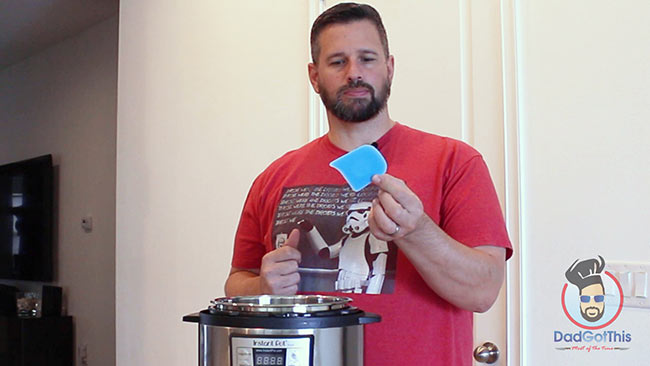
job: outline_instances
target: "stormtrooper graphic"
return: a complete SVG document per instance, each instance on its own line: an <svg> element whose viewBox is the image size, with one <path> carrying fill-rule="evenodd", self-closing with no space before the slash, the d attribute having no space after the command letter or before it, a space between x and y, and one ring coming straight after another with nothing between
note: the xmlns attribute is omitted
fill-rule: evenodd
<svg viewBox="0 0 650 366"><path fill-rule="evenodd" d="M335 291L374 294L381 293L386 273L386 266L389 248L387 242L377 239L370 231L368 221L371 206L371 202L359 202L351 205L348 209L345 224L342 229L344 235L334 244L328 245L317 228L309 221L305 219L298 222L300 229L305 232L312 249L323 258L338 258L338 277L335 283Z"/></svg>

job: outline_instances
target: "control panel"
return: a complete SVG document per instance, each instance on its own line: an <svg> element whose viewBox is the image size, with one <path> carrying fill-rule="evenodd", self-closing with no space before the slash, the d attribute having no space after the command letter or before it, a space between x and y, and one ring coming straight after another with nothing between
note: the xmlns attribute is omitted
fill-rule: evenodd
<svg viewBox="0 0 650 366"><path fill-rule="evenodd" d="M268 336L232 335L230 339L231 353L231 366L312 366L313 336Z"/></svg>

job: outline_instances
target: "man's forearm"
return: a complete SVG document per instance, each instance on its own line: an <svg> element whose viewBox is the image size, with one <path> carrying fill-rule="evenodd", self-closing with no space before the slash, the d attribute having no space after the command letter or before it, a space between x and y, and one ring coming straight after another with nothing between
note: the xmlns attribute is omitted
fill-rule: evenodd
<svg viewBox="0 0 650 366"><path fill-rule="evenodd" d="M262 294L260 290L260 276L252 271L239 269L232 269L225 285L225 292L226 296L234 296L257 295Z"/></svg>
<svg viewBox="0 0 650 366"><path fill-rule="evenodd" d="M498 295L504 277L505 267L505 249L499 247L487 246L472 248L466 246L450 237L429 218L426 214L421 229L394 241L418 271L430 288L447 301L461 308L472 311L481 312L487 311L492 305Z"/></svg>

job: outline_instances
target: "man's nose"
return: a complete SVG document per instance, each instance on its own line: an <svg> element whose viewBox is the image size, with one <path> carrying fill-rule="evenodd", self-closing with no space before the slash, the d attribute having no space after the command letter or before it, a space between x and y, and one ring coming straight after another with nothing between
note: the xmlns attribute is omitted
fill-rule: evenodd
<svg viewBox="0 0 650 366"><path fill-rule="evenodd" d="M347 78L348 82L352 82L363 79L363 77L359 63L356 61L351 61L348 63Z"/></svg>

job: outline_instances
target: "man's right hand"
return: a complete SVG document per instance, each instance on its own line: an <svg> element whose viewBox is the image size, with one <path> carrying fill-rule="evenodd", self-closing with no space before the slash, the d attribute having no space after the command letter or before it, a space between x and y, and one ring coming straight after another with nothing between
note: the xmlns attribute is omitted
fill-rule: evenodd
<svg viewBox="0 0 650 366"><path fill-rule="evenodd" d="M268 253L263 256L260 271L260 290L262 294L283 295L293 295L297 293L300 280L300 275L298 271L298 266L301 260L301 253L297 248L300 235L299 229L293 229L283 246Z"/></svg>

